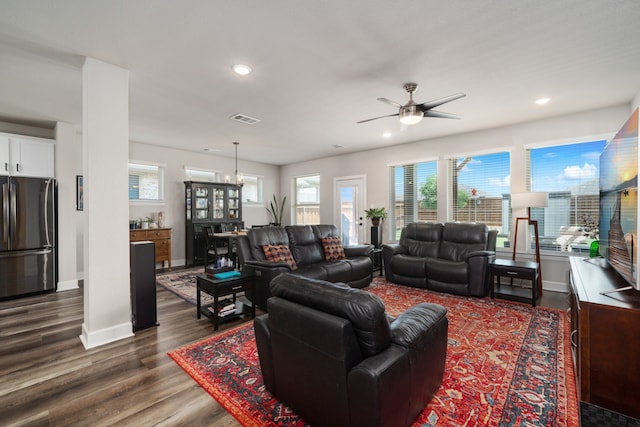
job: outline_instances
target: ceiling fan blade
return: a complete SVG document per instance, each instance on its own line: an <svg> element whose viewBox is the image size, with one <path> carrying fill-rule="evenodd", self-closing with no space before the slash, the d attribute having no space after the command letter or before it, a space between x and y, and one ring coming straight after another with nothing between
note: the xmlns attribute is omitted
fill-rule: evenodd
<svg viewBox="0 0 640 427"><path fill-rule="evenodd" d="M378 117L364 120L356 122L358 124L367 122L379 119L389 117L396 116L400 115L397 113L395 114L394 114L383 116Z"/></svg>
<svg viewBox="0 0 640 427"><path fill-rule="evenodd" d="M456 119L460 119L463 117L462 116L455 114L448 113L431 110L428 110L424 112L424 117L441 118Z"/></svg>
<svg viewBox="0 0 640 427"><path fill-rule="evenodd" d="M377 98L377 100L394 106L401 109L402 105L396 102L383 97L379 97L381 98Z"/></svg>
<svg viewBox="0 0 640 427"><path fill-rule="evenodd" d="M418 105L421 110L425 112L430 109L466 96L466 94L462 93L458 93L446 97L426 102Z"/></svg>

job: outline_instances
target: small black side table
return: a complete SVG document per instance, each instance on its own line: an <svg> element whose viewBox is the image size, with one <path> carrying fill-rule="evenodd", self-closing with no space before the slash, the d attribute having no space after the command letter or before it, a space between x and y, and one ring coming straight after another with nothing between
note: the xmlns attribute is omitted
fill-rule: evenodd
<svg viewBox="0 0 640 427"><path fill-rule="evenodd" d="M526 261L519 261L503 259L497 259L490 265L491 283L491 298L497 297L510 300L531 303L535 308L538 298L538 283L539 267L538 263ZM531 280L531 289L529 289L513 286L513 279ZM509 278L509 284L501 284L501 277Z"/></svg>
<svg viewBox="0 0 640 427"><path fill-rule="evenodd" d="M373 265L372 271L375 272L375 271L379 271L379 276L383 276L384 268L383 264L382 249L380 248L374 248L370 255L371 259L372 259Z"/></svg>
<svg viewBox="0 0 640 427"><path fill-rule="evenodd" d="M250 312L251 318L255 318L255 277L251 274L244 273L240 276L229 279L217 279L207 274L201 274L196 276L197 280L197 320L204 314L214 321L214 330L218 330L219 325L222 320L226 321L232 319L243 317ZM218 314L218 307L220 297L232 295L233 301L237 303L236 313L221 318ZM251 296L250 310L246 310L246 305L236 300L236 294L242 292ZM203 307L201 305L201 292L211 295L214 299L213 303ZM210 306L214 310L209 310Z"/></svg>

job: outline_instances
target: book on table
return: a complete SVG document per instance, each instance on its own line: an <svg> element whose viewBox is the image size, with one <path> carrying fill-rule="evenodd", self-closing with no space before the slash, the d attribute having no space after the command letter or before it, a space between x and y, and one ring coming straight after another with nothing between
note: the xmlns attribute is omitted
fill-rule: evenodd
<svg viewBox="0 0 640 427"><path fill-rule="evenodd" d="M208 309L210 313L215 314L217 310L218 317L224 317L230 314L235 313L236 309L236 304L233 300L229 299L219 300L217 308L209 305Z"/></svg>

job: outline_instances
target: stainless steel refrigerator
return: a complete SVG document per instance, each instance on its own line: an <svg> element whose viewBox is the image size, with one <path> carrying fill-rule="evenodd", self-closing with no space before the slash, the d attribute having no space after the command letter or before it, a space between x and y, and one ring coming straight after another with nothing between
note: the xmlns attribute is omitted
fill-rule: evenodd
<svg viewBox="0 0 640 427"><path fill-rule="evenodd" d="M0 176L1 195L0 224L0 298L4 298L56 289L55 227L56 215L55 191L55 179Z"/></svg>

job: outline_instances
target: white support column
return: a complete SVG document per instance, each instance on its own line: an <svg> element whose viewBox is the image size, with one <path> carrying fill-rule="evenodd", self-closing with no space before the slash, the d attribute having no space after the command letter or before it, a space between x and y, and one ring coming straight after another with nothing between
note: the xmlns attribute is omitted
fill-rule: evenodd
<svg viewBox="0 0 640 427"><path fill-rule="evenodd" d="M129 132L128 85L129 71L91 58L86 58L83 68L83 142L84 212L84 321L80 338L87 349L121 339L132 335L129 270L128 193L128 146Z"/></svg>

